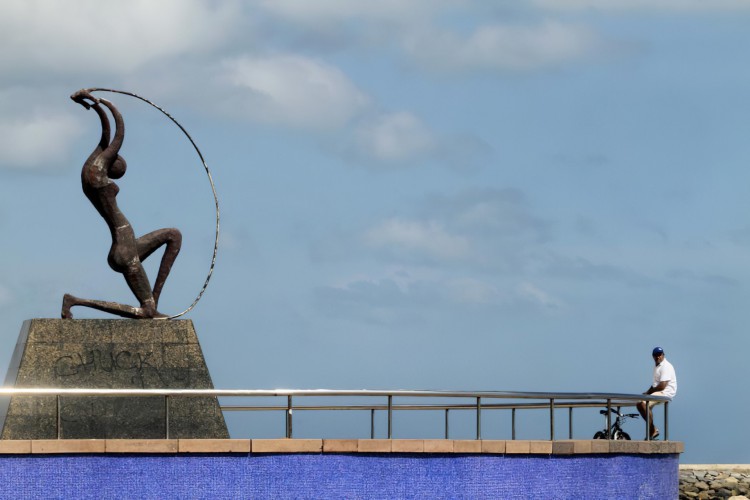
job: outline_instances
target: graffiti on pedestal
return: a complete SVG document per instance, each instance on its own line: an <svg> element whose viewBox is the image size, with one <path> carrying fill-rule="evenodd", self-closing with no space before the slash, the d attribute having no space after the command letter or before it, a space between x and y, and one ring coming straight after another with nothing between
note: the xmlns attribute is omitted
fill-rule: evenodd
<svg viewBox="0 0 750 500"><path fill-rule="evenodd" d="M190 387L190 369L164 365L152 351L109 350L91 349L79 352L67 353L58 357L54 364L54 375L56 379L63 379L76 382L85 379L89 380L93 377L103 380L115 380L124 381L130 385L140 388L157 387Z"/></svg>

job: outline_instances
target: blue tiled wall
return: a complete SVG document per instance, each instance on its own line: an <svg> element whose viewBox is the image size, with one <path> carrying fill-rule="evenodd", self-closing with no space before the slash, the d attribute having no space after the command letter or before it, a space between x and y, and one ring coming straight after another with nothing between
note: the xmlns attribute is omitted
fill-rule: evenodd
<svg viewBox="0 0 750 500"><path fill-rule="evenodd" d="M4 498L24 499L133 498L146 499L157 498L431 498L649 499L670 499L678 497L678 455L517 456L499 455L379 455L351 454L212 455L26 455L0 457L0 495Z"/></svg>

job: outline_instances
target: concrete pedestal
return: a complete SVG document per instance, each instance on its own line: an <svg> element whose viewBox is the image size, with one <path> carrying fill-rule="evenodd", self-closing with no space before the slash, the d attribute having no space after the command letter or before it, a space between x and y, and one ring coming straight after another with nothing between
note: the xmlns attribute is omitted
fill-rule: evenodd
<svg viewBox="0 0 750 500"><path fill-rule="evenodd" d="M5 381L5 387L193 389L212 389L213 385L192 322L188 320L79 320L33 319L24 322ZM163 397L66 397L60 397L60 437L68 439L160 439L166 436L165 401ZM54 439L58 437L56 397L16 396L0 400L0 420L3 424L2 439ZM171 397L169 404L169 434L171 438L228 438L228 431L216 398L204 397Z"/></svg>

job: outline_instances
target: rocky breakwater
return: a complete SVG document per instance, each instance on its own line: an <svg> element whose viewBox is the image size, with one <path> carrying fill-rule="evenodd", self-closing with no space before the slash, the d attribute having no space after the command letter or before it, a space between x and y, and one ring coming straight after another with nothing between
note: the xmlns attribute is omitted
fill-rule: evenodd
<svg viewBox="0 0 750 500"><path fill-rule="evenodd" d="M750 500L750 465L680 465L679 478L679 498L694 500L719 499Z"/></svg>

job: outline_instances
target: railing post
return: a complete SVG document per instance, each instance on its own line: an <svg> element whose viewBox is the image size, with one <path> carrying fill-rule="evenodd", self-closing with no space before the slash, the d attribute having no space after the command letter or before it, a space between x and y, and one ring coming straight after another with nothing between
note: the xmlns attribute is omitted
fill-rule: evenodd
<svg viewBox="0 0 750 500"><path fill-rule="evenodd" d="M569 433L568 438L572 440L573 438L573 406L569 407Z"/></svg>
<svg viewBox="0 0 750 500"><path fill-rule="evenodd" d="M645 400L647 401L644 401L646 408L646 440L649 441L651 440L651 432L650 432L652 412L650 401Z"/></svg>
<svg viewBox="0 0 750 500"><path fill-rule="evenodd" d="M668 406L669 402L665 400L664 405L664 429L665 433L664 436L664 440L667 441L669 440L669 436L668 417Z"/></svg>
<svg viewBox="0 0 750 500"><path fill-rule="evenodd" d="M447 407L445 410L445 440L449 439L449 410Z"/></svg>
<svg viewBox="0 0 750 500"><path fill-rule="evenodd" d="M57 435L57 439L61 439L62 437L61 420L61 408L60 395L56 395L56 415Z"/></svg>
<svg viewBox="0 0 750 500"><path fill-rule="evenodd" d="M607 435L607 439L611 439L611 431L610 433L611 427L611 399L607 399L607 419L606 417L607 427L606 431Z"/></svg>
<svg viewBox="0 0 750 500"><path fill-rule="evenodd" d="M516 440L516 408L512 408L512 440Z"/></svg>
<svg viewBox="0 0 750 500"><path fill-rule="evenodd" d="M387 437L388 439L392 439L392 400L393 396L392 395L388 395L388 422Z"/></svg>
<svg viewBox="0 0 750 500"><path fill-rule="evenodd" d="M375 410L373 407L370 411L370 439L374 439L375 428L374 423L374 418Z"/></svg>
<svg viewBox="0 0 750 500"><path fill-rule="evenodd" d="M550 400L550 440L554 442L554 400L552 397Z"/></svg>
<svg viewBox="0 0 750 500"><path fill-rule="evenodd" d="M481 440L481 397L477 397L476 400L476 440Z"/></svg>
<svg viewBox="0 0 750 500"><path fill-rule="evenodd" d="M170 430L169 427L169 406L170 396L166 394L165 399L165 439L169 439Z"/></svg>
<svg viewBox="0 0 750 500"><path fill-rule="evenodd" d="M291 439L293 430L292 427L292 397L290 394L287 398L286 422L286 438Z"/></svg>

